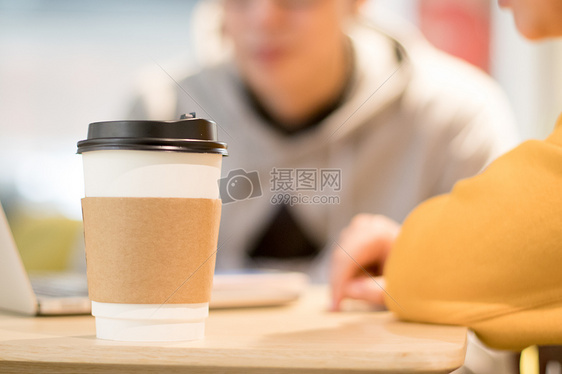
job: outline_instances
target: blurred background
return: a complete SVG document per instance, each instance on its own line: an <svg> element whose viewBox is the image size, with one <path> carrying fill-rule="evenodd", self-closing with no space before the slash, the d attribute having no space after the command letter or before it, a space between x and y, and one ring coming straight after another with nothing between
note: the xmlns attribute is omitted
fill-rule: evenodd
<svg viewBox="0 0 562 374"><path fill-rule="evenodd" d="M176 67L196 66L201 63L201 40L214 14L197 13L198 0L0 0L0 200L6 212L26 266L30 270L52 270L83 267L80 199L83 194L81 158L75 154L77 141L85 138L88 124L95 121L120 119L127 116L139 81L147 71L159 71L162 81L171 79L162 70L155 69L160 65L173 76ZM367 4L365 12L368 17L379 18L393 12L417 25L433 44L485 70L501 84L511 101L523 139L543 138L550 132L562 105L562 92L554 90L562 85L562 63L562 45L559 41L531 45L516 34L511 15L498 9L496 2L489 0L373 0Z"/></svg>

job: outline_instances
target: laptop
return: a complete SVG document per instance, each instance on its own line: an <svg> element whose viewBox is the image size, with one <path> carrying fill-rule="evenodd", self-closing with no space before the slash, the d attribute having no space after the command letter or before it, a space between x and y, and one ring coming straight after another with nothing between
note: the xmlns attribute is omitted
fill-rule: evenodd
<svg viewBox="0 0 562 374"><path fill-rule="evenodd" d="M86 275L81 273L48 273L29 275L25 269L3 210L0 203L0 309L28 315L45 315L90 314L91 305L88 295ZM217 272L214 277L210 308L233 308L282 305L298 299L310 281L305 273L270 270L260 270L248 269L225 273Z"/></svg>

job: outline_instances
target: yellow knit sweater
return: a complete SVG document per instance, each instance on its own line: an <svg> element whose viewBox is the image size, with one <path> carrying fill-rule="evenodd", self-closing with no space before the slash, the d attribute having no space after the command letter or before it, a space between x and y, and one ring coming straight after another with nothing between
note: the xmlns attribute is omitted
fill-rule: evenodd
<svg viewBox="0 0 562 374"><path fill-rule="evenodd" d="M544 141L528 141L496 160L481 175L458 182L451 193L428 200L412 212L405 222L400 235L385 266L385 273L388 307L404 320L467 326L474 330L483 342L494 348L519 350L530 345L562 344L562 115L553 133Z"/></svg>

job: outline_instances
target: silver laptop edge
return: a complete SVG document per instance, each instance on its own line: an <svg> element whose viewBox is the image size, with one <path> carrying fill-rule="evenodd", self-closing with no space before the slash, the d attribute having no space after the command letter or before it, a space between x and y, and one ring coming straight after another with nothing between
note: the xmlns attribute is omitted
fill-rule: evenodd
<svg viewBox="0 0 562 374"><path fill-rule="evenodd" d="M7 310L28 315L47 314L81 314L90 312L91 305L88 297L37 297L33 290L29 277L24 266L3 209L0 203L0 309Z"/></svg>

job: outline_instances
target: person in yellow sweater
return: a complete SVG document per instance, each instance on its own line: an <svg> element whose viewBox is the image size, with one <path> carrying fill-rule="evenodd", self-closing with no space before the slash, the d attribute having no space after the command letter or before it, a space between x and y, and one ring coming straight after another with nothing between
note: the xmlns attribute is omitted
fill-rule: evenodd
<svg viewBox="0 0 562 374"><path fill-rule="evenodd" d="M342 233L334 248L331 278L334 310L338 310L343 299L352 298L383 303L403 320L469 326L486 345L494 348L519 350L531 345L562 345L562 207L562 115L552 134L544 141L529 140L496 160L478 176L458 182L450 193L428 200L413 211L401 227L386 217L367 215L357 216ZM558 0L500 0L500 6L512 8L518 30L531 40L562 35L562 2ZM370 275L378 270L385 278L378 281Z"/></svg>

